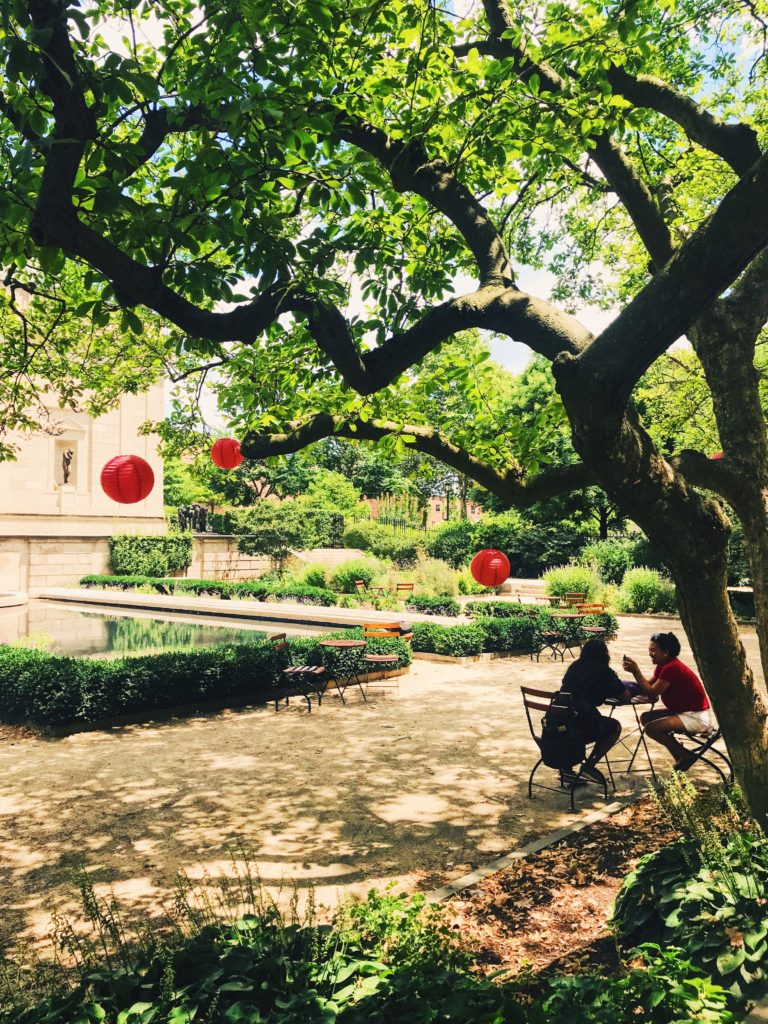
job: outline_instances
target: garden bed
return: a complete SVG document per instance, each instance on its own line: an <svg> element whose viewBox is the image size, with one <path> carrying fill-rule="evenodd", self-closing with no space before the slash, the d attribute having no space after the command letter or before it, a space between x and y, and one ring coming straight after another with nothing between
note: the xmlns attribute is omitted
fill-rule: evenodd
<svg viewBox="0 0 768 1024"><path fill-rule="evenodd" d="M477 968L483 973L529 970L533 976L569 973L594 967L619 967L615 945L606 922L613 902L624 878L635 866L640 857L666 845L677 836L651 798L645 798L606 819L594 823L547 848L481 880L474 888L462 891L446 903L452 928L477 939Z"/></svg>

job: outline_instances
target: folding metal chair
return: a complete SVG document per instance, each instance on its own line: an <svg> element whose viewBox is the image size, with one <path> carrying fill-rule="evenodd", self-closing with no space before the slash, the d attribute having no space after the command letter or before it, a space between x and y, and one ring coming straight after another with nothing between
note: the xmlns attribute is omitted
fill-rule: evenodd
<svg viewBox="0 0 768 1024"><path fill-rule="evenodd" d="M269 639L278 658L283 684L276 687L274 693L275 711L279 711L279 702L283 698L287 707L291 696L299 696L305 699L311 713L311 694L315 695L320 706L328 681L326 669L322 666L308 665L293 666L289 664L289 647L285 633L272 635Z"/></svg>
<svg viewBox="0 0 768 1024"><path fill-rule="evenodd" d="M573 766L570 771L559 769L550 769L558 773L559 781L558 787L535 782L534 778L538 770L545 763L540 756L530 773L528 781L528 797L533 799L533 788L540 788L555 792L568 791L571 811L575 811L575 792L577 788L586 785L602 786L604 799L608 797L608 779L615 790L615 783L608 758L604 758L608 772L608 778L598 771L602 778L602 783L581 774L586 764L586 759ZM535 727L532 712L543 712L542 721L544 715L566 718L571 712L570 703L571 695L562 691L551 691L521 686L521 692L530 732L541 754L542 738L542 728Z"/></svg>
<svg viewBox="0 0 768 1024"><path fill-rule="evenodd" d="M685 745L689 762L686 767L686 771L699 762L706 764L719 776L724 785L732 785L734 780L732 764L729 757L713 745L722 737L722 731L719 725L715 725L708 732L700 734L681 734L692 746ZM726 768L727 772L716 762L708 755L716 755Z"/></svg>

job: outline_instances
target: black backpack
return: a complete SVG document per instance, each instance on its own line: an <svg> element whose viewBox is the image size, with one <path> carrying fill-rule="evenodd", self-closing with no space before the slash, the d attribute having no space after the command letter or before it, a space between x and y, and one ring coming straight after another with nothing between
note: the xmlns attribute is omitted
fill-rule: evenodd
<svg viewBox="0 0 768 1024"><path fill-rule="evenodd" d="M546 766L557 769L569 769L583 761L586 755L586 741L576 712L571 705L571 694L559 692L553 698L549 708L542 720L542 730L540 744L541 757Z"/></svg>

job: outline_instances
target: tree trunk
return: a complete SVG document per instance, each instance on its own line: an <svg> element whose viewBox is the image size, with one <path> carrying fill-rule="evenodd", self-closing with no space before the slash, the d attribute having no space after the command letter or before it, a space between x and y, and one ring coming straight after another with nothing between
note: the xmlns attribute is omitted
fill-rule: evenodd
<svg viewBox="0 0 768 1024"><path fill-rule="evenodd" d="M710 696L732 760L735 774L753 814L762 822L768 822L768 732L766 728L766 710L746 658L730 608L725 583L725 563L719 571L696 574L694 566L672 566L677 586L680 615L700 672Z"/></svg>
<svg viewBox="0 0 768 1024"><path fill-rule="evenodd" d="M590 381L579 380L579 365L567 360L555 364L556 379L572 424L574 445L609 497L639 525L662 552L677 585L681 617L705 685L710 694L736 774L752 812L763 822L768 822L768 731L766 727L766 710L750 670L727 596L727 543L729 524L719 504L703 493L697 491L661 457L631 411L618 422L603 414L599 396L591 393Z"/></svg>

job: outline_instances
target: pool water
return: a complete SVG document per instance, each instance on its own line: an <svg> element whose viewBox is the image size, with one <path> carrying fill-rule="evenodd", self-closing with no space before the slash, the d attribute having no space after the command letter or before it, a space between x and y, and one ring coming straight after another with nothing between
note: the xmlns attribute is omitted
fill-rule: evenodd
<svg viewBox="0 0 768 1024"><path fill-rule="evenodd" d="M299 633L318 633L319 629L308 630L282 623L270 623L267 630L263 626L210 624L198 616L169 615L163 618L132 614L107 614L56 602L34 601L25 607L0 610L0 642L20 643L59 654L74 656L139 655L144 653L204 647L222 643L254 643L276 632Z"/></svg>

